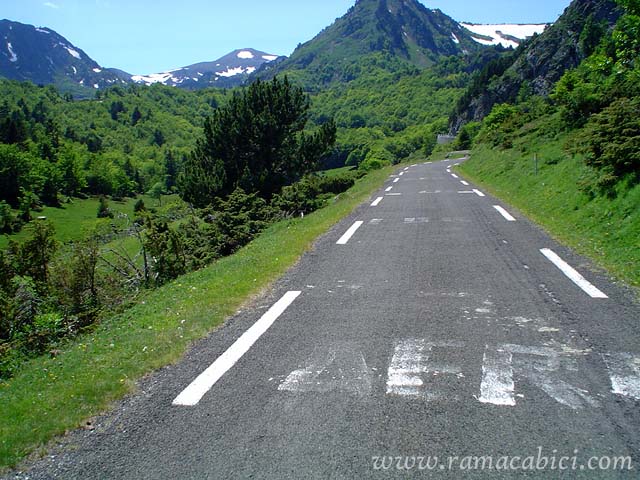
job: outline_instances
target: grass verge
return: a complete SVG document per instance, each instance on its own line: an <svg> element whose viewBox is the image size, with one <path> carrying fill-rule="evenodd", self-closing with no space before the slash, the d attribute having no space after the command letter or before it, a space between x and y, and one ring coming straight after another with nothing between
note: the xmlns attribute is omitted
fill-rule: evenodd
<svg viewBox="0 0 640 480"><path fill-rule="evenodd" d="M591 258L615 276L636 287L640 286L640 186L619 185L615 197L589 195L580 186L591 174L579 156L568 156L563 148L568 138L563 136L552 140L527 136L516 148L505 150L493 149L487 146L480 146L474 149L471 159L458 167L463 174L479 184L496 196L513 205L537 223L544 227L551 235L580 253ZM534 151L539 158L537 172L534 160Z"/></svg>
<svg viewBox="0 0 640 480"><path fill-rule="evenodd" d="M129 310L102 323L92 334L88 334L71 343L55 358L41 357L28 362L14 378L0 384L0 468L13 467L22 459L54 437L80 425L82 421L107 409L113 402L134 390L136 378L179 359L192 342L205 336L236 311L250 297L260 292L285 273L313 243L315 239L351 212L381 185L395 167L388 167L371 173L357 182L350 190L340 195L328 206L304 218L280 222L272 226L246 247L234 255L223 259L204 269L190 274L145 295Z"/></svg>

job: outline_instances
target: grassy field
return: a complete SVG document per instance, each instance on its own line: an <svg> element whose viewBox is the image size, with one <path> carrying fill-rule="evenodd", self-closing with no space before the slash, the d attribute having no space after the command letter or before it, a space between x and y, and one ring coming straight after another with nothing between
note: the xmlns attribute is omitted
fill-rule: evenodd
<svg viewBox="0 0 640 480"><path fill-rule="evenodd" d="M93 227L98 223L97 213L99 202L98 198L90 198L86 199L72 199L72 203L66 203L59 207L45 207L39 212L33 212L32 216L45 216L54 224L56 231L56 239L62 243L80 239ZM118 218L120 214L126 214L130 220L134 217L134 206L138 199L126 199L122 201L109 200L109 206L115 217L110 221L118 228L125 228L128 220L123 218ZM28 227L18 233L10 236L4 235L0 237L0 249L5 249L10 240L23 241L28 235ZM154 208L159 205L159 201L148 196L144 195L139 197L143 200L147 208ZM163 204L178 200L178 195L162 196Z"/></svg>
<svg viewBox="0 0 640 480"><path fill-rule="evenodd" d="M192 342L205 336L241 307L248 299L262 291L287 271L312 244L314 240L370 196L372 192L383 184L393 167L369 173L347 192L338 196L329 206L303 218L281 222L272 226L254 241L235 255L225 258L202 270L185 276L139 298L136 305L123 314L104 322L92 333L80 338L61 349L62 353L53 358L43 357L30 361L14 378L0 384L0 468L12 466L59 434L79 426L84 420L109 408L112 402L133 391L136 379L153 370L178 360Z"/></svg>
<svg viewBox="0 0 640 480"><path fill-rule="evenodd" d="M571 156L565 152L566 136L550 140L529 136L520 139L513 149L503 151L485 146L474 149L471 160L458 167L463 174L484 187L493 194L518 208L530 218L542 226L552 235L578 252L587 256L619 278L636 287L640 286L640 186L619 185L615 197L588 195L580 186L590 174L579 156ZM534 153L539 158L537 172L534 160Z"/></svg>

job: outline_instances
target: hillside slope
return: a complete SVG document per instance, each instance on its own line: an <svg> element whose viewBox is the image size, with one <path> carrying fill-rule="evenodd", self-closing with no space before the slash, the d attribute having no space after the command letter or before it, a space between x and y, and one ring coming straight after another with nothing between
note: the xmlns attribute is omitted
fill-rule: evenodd
<svg viewBox="0 0 640 480"><path fill-rule="evenodd" d="M458 131L462 124L483 119L496 103L513 102L523 88L533 94L546 96L565 71L576 67L591 53L604 33L610 30L621 15L621 11L613 0L575 0L565 11L558 21L520 48L508 59L502 59L470 86L458 105L451 120L451 131Z"/></svg>

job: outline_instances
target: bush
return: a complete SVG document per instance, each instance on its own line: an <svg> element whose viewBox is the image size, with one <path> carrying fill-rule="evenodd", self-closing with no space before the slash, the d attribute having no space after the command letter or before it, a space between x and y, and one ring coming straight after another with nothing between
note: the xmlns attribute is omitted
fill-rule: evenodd
<svg viewBox="0 0 640 480"><path fill-rule="evenodd" d="M99 200L99 204L97 214L97 218L113 218L114 216L113 212L110 210L108 200L103 196L101 196Z"/></svg>
<svg viewBox="0 0 640 480"><path fill-rule="evenodd" d="M634 184L640 179L640 98L628 99L624 98L615 101L600 113L593 116L587 124L581 135L582 145L580 150L586 154L585 163L600 172L599 184L606 189L612 186L625 176L632 175Z"/></svg>

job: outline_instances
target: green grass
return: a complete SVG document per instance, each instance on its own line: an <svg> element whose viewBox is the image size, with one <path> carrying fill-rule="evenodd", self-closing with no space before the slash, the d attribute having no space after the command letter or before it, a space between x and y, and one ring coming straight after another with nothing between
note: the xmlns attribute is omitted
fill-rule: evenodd
<svg viewBox="0 0 640 480"><path fill-rule="evenodd" d="M46 216L54 225L56 232L56 239L63 243L82 239L87 232L99 222L97 215L99 202L98 198L80 199L76 198L58 208L54 207L45 207L39 212L32 212L33 217ZM127 214L130 218L134 218L134 206L138 199L126 199L122 201L109 200L109 207L114 213L115 217L111 222L118 228L125 228L128 220L117 217L119 213ZM28 237L28 228L24 228L18 234L0 236L0 249L6 248L10 240L21 241ZM158 200L144 195L140 197L148 208L156 208L159 204ZM163 205L178 199L177 195L163 196Z"/></svg>
<svg viewBox="0 0 640 480"><path fill-rule="evenodd" d="M93 332L62 348L62 353L55 358L41 357L28 362L15 377L0 385L0 467L11 467L56 436L80 425L82 421L109 408L112 402L135 389L135 380L153 370L178 360L192 342L205 336L223 322L253 296L258 294L287 271L312 244L314 240L366 199L387 178L393 166L369 174L357 182L353 188L337 197L330 205L304 218L281 222L272 226L244 249L200 271L190 274L145 295L129 310L104 322Z"/></svg>
<svg viewBox="0 0 640 480"><path fill-rule="evenodd" d="M551 235L580 253L589 257L617 277L634 286L640 286L640 186L619 185L617 197L596 196L592 198L578 187L590 173L579 156L570 156L563 149L568 137L563 136L550 140L528 134L517 140L513 149L502 151L483 146L474 149L471 160L458 167L462 173L487 189L493 194L518 208L530 218L545 228ZM535 173L534 152L539 158L538 174Z"/></svg>

